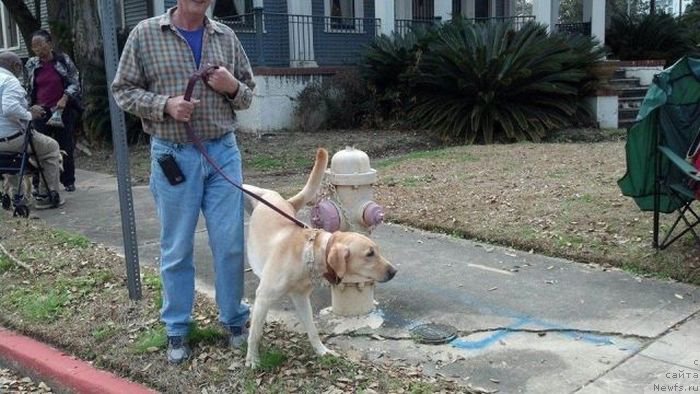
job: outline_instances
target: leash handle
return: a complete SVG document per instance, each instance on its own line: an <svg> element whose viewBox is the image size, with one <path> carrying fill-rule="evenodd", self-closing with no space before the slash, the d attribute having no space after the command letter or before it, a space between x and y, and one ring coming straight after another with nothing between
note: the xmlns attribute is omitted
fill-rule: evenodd
<svg viewBox="0 0 700 394"><path fill-rule="evenodd" d="M185 128L189 139L195 144L197 148L207 161L217 172L223 176L225 180L243 192L269 207L301 228L309 228L309 226L275 206L263 198L252 192L244 188L229 177L207 152L201 140L197 135L189 122L185 122ZM192 94L197 81L201 79L206 84L206 79L212 71L218 68L218 66L210 66L200 71L196 71L190 76L184 96L184 100L191 101Z"/></svg>

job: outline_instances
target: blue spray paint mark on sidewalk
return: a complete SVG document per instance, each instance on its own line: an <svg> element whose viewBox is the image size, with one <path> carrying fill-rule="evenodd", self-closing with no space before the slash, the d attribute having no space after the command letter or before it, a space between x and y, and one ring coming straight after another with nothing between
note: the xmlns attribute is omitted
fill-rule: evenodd
<svg viewBox="0 0 700 394"><path fill-rule="evenodd" d="M494 333L487 337L479 340L471 341L466 339L458 338L451 342L451 344L454 348L473 350L478 350L486 348L499 341L513 333L507 330L512 329L517 329L529 323L532 319L521 319L502 330L496 330Z"/></svg>
<svg viewBox="0 0 700 394"><path fill-rule="evenodd" d="M462 338L458 338L450 343L455 348L471 350L480 350L488 347L514 333L515 332L509 330L515 330L529 324L535 324L546 330L566 330L566 327L552 325L545 322L529 318L520 318L519 320L503 329L496 330L488 337L477 340L470 340ZM571 338L575 340L579 340L596 345L613 345L615 344L610 337L600 335L571 332L562 332L558 334ZM636 349L629 349L628 350L633 351Z"/></svg>

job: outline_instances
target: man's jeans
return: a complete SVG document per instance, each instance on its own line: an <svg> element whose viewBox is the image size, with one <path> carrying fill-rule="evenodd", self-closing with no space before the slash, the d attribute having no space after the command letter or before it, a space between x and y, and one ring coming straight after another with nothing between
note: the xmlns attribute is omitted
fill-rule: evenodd
<svg viewBox="0 0 700 394"><path fill-rule="evenodd" d="M42 167L43 173L46 179L47 185L42 181L39 184L39 194L48 194L48 191L58 191L60 168L61 155L59 151L59 144L53 139L32 129L32 140L38 160ZM24 142L26 136L22 135L9 141L0 143L0 151L11 152L22 152ZM11 196L15 193L15 189L19 179L15 176L10 176L10 182L11 186L10 191ZM27 150L32 153L31 146ZM31 196L25 196L27 199Z"/></svg>
<svg viewBox="0 0 700 394"><path fill-rule="evenodd" d="M151 168L150 187L154 197L161 226L161 276L163 284L163 305L160 317L165 324L168 336L182 336L188 333L194 298L195 268L194 261L194 235L201 208L205 218L214 264L216 299L219 309L219 318L222 324L229 327L244 325L248 318L249 310L247 305L240 303L243 296L244 241L243 194L214 169L193 144L179 144L153 137L151 141ZM242 179L241 158L234 134L230 133L220 138L203 142L208 153L228 176L240 184ZM173 155L185 178L184 182L174 186L169 183L157 160L167 154Z"/></svg>

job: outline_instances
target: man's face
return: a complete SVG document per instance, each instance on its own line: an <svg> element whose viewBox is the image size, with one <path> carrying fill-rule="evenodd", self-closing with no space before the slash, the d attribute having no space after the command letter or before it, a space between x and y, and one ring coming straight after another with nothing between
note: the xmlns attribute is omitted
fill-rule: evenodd
<svg viewBox="0 0 700 394"><path fill-rule="evenodd" d="M200 15L204 16L208 7L211 5L212 0L178 0L177 3L178 9L186 14Z"/></svg>
<svg viewBox="0 0 700 394"><path fill-rule="evenodd" d="M21 78L23 75L23 65L21 61L17 61L19 62L15 62L11 67L11 71L17 78Z"/></svg>

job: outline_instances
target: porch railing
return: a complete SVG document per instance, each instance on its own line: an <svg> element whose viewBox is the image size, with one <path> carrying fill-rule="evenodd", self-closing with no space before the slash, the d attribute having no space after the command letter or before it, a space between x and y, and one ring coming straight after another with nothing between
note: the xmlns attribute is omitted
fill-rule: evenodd
<svg viewBox="0 0 700 394"><path fill-rule="evenodd" d="M591 22L581 22L579 23L564 23L556 24L556 31L566 34L573 35L579 34L577 35L591 36Z"/></svg>
<svg viewBox="0 0 700 394"><path fill-rule="evenodd" d="M299 15L263 12L262 9L255 9L254 13L218 20L233 29L239 38L253 66L293 67L350 65L358 63L364 46L370 43L380 32L380 20L373 18L342 18L321 16Z"/></svg>
<svg viewBox="0 0 700 394"><path fill-rule="evenodd" d="M438 17L437 18L425 19L395 19L395 32L403 36L410 31L417 29L428 29L440 23L442 18Z"/></svg>
<svg viewBox="0 0 700 394"><path fill-rule="evenodd" d="M525 24L530 22L534 22L536 19L534 15L523 15L519 16L513 16L491 17L469 18L464 18L464 20L469 21L475 23L486 23L490 24L501 23L508 23L512 25L515 30L520 30Z"/></svg>

